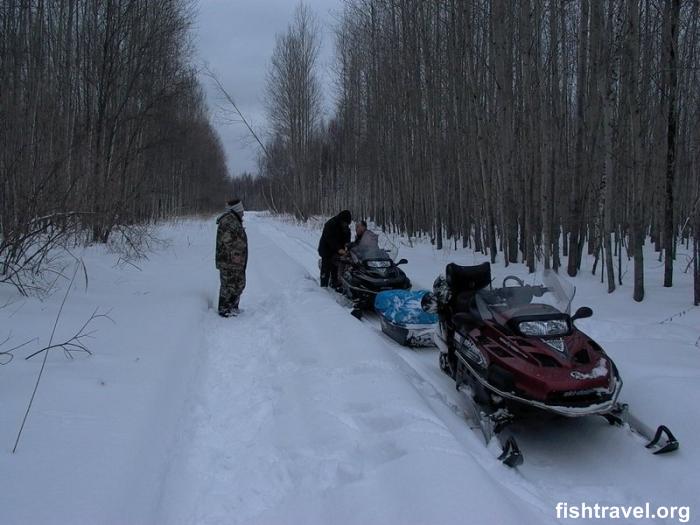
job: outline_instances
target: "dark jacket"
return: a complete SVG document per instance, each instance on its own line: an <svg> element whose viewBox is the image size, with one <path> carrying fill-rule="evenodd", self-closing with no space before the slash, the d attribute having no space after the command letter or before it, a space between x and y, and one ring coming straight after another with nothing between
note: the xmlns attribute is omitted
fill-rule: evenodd
<svg viewBox="0 0 700 525"><path fill-rule="evenodd" d="M325 223L318 247L318 253L323 258L329 258L336 254L339 250L344 248L351 241L351 233L348 225L344 225L338 215L331 218Z"/></svg>
<svg viewBox="0 0 700 525"><path fill-rule="evenodd" d="M247 265L248 255L247 236L240 217L234 211L229 211L221 215L217 220L216 259L216 268L225 271L245 270Z"/></svg>

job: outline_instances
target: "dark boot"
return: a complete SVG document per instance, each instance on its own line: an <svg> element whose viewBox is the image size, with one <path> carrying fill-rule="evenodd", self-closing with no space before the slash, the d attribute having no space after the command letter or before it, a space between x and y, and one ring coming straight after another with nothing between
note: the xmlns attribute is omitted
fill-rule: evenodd
<svg viewBox="0 0 700 525"><path fill-rule="evenodd" d="M332 270L333 269L332 260L329 258L324 258L321 260L320 277L320 287L328 287L332 280L333 275Z"/></svg>

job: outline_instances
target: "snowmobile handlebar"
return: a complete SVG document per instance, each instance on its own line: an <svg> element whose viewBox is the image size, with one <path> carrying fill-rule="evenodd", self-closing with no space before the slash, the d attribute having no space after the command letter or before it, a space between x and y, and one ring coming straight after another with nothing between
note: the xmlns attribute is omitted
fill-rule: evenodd
<svg viewBox="0 0 700 525"><path fill-rule="evenodd" d="M525 286L524 281L518 277L514 275L507 275L503 280L502 284L502 288L506 288L508 287L507 282L511 280L517 281L518 285L518 286L522 287Z"/></svg>
<svg viewBox="0 0 700 525"><path fill-rule="evenodd" d="M545 286L538 286L524 285L522 286L505 287L500 289L494 290L495 296L500 296L502 300L511 301L515 301L520 304L526 304L531 302L534 297L541 297L549 291Z"/></svg>
<svg viewBox="0 0 700 525"><path fill-rule="evenodd" d="M526 285L522 279L514 275L509 275L504 278L502 285L502 289L513 288L522 288L526 289L531 292L534 297L542 297L546 293L550 291L546 286L538 285ZM518 285L517 287L510 287L506 284L512 280L516 281Z"/></svg>

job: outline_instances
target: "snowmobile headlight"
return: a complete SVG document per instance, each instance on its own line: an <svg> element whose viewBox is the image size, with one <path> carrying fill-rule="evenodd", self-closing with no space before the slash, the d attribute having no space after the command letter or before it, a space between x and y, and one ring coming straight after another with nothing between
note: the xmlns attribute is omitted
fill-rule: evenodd
<svg viewBox="0 0 700 525"><path fill-rule="evenodd" d="M519 323L518 328L522 335L539 337L560 336L567 334L569 331L568 323L564 320L558 319L551 319L553 320L535 321L524 321Z"/></svg>
<svg viewBox="0 0 700 525"><path fill-rule="evenodd" d="M387 260L371 260L366 262L368 268L378 269L379 268L388 268L391 266L391 262Z"/></svg>

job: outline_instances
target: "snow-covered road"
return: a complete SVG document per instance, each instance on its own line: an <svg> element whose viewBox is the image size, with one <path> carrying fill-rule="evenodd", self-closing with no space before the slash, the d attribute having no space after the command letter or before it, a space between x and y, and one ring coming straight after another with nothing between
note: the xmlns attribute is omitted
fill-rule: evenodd
<svg viewBox="0 0 700 525"><path fill-rule="evenodd" d="M700 399L700 353L694 343L700 335L699 309L687 309L689 293L681 273L673 290L656 288L652 267L646 302L635 305L624 288L609 297L593 276L577 277L578 303L594 307L594 317L579 324L615 358L625 380L623 396L647 422L668 424L683 442L674 456L652 457L628 431L609 427L602 419L548 421L517 429L526 464L513 471L502 465L464 417L465 401L438 368L435 349L414 351L398 346L382 334L373 320L357 322L337 295L317 287L317 229L263 215L246 215L250 258L241 317L221 320L214 311L218 281L212 262L214 223L192 220L161 228L171 243L135 266L114 267L114 256L97 247L84 251L91 281L87 292L74 290L59 327L58 339L72 332L96 306L110 308L115 324L101 324L91 345L95 355L68 361L59 353L52 355L18 454L9 453L39 363L17 358L0 372L0 523L217 524L246 523L281 524L568 523L556 518L556 503L616 505L690 505L692 519L700 504L696 489L700 464L700 423L695 416ZM62 296L59 292L45 302L21 299L0 288L0 334L4 338L9 325L14 343L48 331ZM415 287L429 287L446 262L478 263L482 256L466 250L434 251L428 243L400 247ZM494 266L497 279L513 272L527 279L526 268ZM641 520L634 523L679 523L678 519Z"/></svg>
<svg viewBox="0 0 700 525"><path fill-rule="evenodd" d="M581 326L608 349L621 367L626 383L622 400L630 403L636 413L652 424L666 423L682 437L683 449L671 456L658 457L650 455L637 437L624 430L612 428L601 418L533 422L517 427L518 440L527 459L517 472L508 471L495 461L496 448L486 452L478 432L466 435L463 414L469 410L462 395L454 390L454 385L437 367L437 350L411 350L396 345L374 328L380 339L374 345L387 344L408 367L403 367L403 377L413 383L443 422L501 489L504 500L523 499L542 510L541 519L553 518L557 502L611 505L689 506L700 509L700 498L696 495L698 455L698 422L683 415L695 411L699 403L700 356L692 343L699 334L700 312L692 309L675 322L663 322L676 306L665 296L666 303L658 302L654 294L646 305L631 304L626 308L619 307L630 299L619 293L615 298L600 297L601 288L581 279L578 298L596 309L596 316ZM308 230L278 221L268 221L261 224L262 232L309 272L314 273L316 236L310 236ZM407 269L416 287L429 288L435 275L445 266L439 259L458 260L466 254L447 251L439 255L424 246L402 247L402 255L409 258ZM512 273L528 278L525 268L517 266L506 269L494 267L497 280ZM654 323L646 317L659 317ZM466 260L462 264L482 262ZM684 480L677 484L666 480ZM651 295L658 291L651 285Z"/></svg>
<svg viewBox="0 0 700 525"><path fill-rule="evenodd" d="M456 436L406 375L413 373L373 327L360 323L311 277L308 266L315 264L315 255L305 265L290 257L273 226L253 218L247 221L251 250L247 286L242 305L244 313L236 319L220 319L213 314L205 321L207 342L196 393L184 422L177 457L170 470L162 503L163 523L449 523L469 509L472 523L522 523L547 521L548 510L499 492L499 486L460 442L469 431L464 426Z"/></svg>

